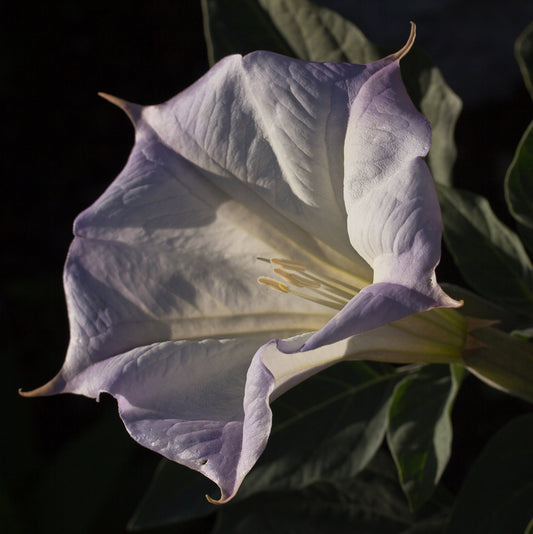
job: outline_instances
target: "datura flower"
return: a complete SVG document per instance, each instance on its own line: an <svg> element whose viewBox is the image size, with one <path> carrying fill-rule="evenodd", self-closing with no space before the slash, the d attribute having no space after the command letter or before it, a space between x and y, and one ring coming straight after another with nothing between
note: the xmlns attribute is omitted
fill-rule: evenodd
<svg viewBox="0 0 533 534"><path fill-rule="evenodd" d="M97 398L103 391L114 396L128 433L139 443L214 480L221 490L220 503L230 500L266 446L271 427L270 402L292 386L337 361L363 358L396 361L455 361L465 338L463 328L452 335L444 313L407 317L434 308L460 306L436 284L435 269L440 258L441 218L434 185L424 158L430 147L431 127L410 101L400 77L399 62L414 41L414 25L409 41L400 52L366 65L307 62L267 52L228 56L189 88L163 104L144 107L106 96L125 110L135 125L136 141L125 168L99 199L77 217L64 274L71 338L64 366L51 382L24 395L35 396L70 392Z"/></svg>

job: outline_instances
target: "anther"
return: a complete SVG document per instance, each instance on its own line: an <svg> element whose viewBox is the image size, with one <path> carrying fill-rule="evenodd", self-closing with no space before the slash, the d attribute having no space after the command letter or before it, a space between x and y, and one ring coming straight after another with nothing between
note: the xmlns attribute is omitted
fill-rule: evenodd
<svg viewBox="0 0 533 534"><path fill-rule="evenodd" d="M258 283L265 285L271 288L279 291L285 293L289 293L290 291L288 287L284 284L276 280L266 277L260 277L257 279Z"/></svg>
<svg viewBox="0 0 533 534"><path fill-rule="evenodd" d="M270 263L286 269L303 272L306 271L306 267L300 263L290 260L283 259L277 258L271 258Z"/></svg>
<svg viewBox="0 0 533 534"><path fill-rule="evenodd" d="M327 276L318 277L307 272L306 266L298 262L280 258L266 258L258 257L257 259L271 264L275 274L282 278L284 282L268 277L259 277L257 282L284 293L289 293L304 299L338 310L342 309L351 298L357 293L359 289Z"/></svg>

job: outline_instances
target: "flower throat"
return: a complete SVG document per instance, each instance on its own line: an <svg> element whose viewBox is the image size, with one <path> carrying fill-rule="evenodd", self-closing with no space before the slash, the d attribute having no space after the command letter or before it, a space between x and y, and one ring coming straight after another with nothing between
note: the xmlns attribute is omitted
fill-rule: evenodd
<svg viewBox="0 0 533 534"><path fill-rule="evenodd" d="M358 288L326 276L317 276L308 272L305 265L291 260L276 258L266 259L258 256L258 260L271 264L274 272L281 280L268 277L258 277L258 282L272 289L285 293L290 293L304 299L338 310L342 309L352 297L358 293Z"/></svg>

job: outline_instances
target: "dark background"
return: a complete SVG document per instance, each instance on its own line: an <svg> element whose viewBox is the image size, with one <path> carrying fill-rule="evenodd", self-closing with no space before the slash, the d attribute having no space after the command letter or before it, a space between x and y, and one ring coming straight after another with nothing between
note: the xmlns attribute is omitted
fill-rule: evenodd
<svg viewBox="0 0 533 534"><path fill-rule="evenodd" d="M69 338L61 279L74 217L101 194L124 165L133 141L133 130L123 113L96 96L99 90L142 104L160 103L184 88L208 69L199 1L165 1L134 3L125 1L85 0L12 5L4 14L0 36L2 43L2 175L0 313L2 336L3 388L2 477L0 481L0 529L5 524L8 532L121 532L143 493L159 458L134 444L123 429L111 399L103 398L101 403L74 396L27 400L17 396L17 388L30 389L41 385L59 370ZM349 17L377 44L401 47L408 32L409 19L418 22L418 45L424 47L442 68L449 83L466 102L457 130L458 157L455 178L457 184L487 195L499 215L510 223L503 200L502 181L517 143L531 118L533 110L513 56L513 41L533 17L531 2L461 2L438 0L431 2L327 2ZM455 450L461 451L445 477L450 488L456 489L468 465L488 437L512 415L523 408L519 402L494 393L469 378L454 412ZM462 281L446 255L439 273L441 281Z"/></svg>

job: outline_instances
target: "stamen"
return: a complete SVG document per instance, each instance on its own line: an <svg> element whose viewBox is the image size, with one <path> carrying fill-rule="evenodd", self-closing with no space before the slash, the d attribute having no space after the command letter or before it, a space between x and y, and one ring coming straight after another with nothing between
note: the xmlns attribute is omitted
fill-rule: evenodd
<svg viewBox="0 0 533 534"><path fill-rule="evenodd" d="M284 268L291 270L303 272L306 271L306 267L300 263L289 260L277 258L273 258L269 260L271 264L277 265Z"/></svg>
<svg viewBox="0 0 533 534"><path fill-rule="evenodd" d="M350 299L356 294L358 293L359 289L353 286L348 285L338 281L333 281L336 283L331 283L324 280L316 277L305 272L305 276L311 281L319 282L321 286L325 286L331 291L343 298ZM338 286L343 286L352 291L345 291Z"/></svg>
<svg viewBox="0 0 533 534"><path fill-rule="evenodd" d="M308 280L301 276L296 274L289 273L283 269L275 268L274 272L289 282L298 287L303 287L318 288L322 286L318 281Z"/></svg>
<svg viewBox="0 0 533 534"><path fill-rule="evenodd" d="M271 288L286 293L290 293L301 298L338 310L342 309L346 304L360 289L327 276L316 276L307 272L306 266L298 262L281 258L266 259L258 256L258 260L270 263L274 267L273 272L282 278L284 282L268 277L259 277L258 282Z"/></svg>
<svg viewBox="0 0 533 534"><path fill-rule="evenodd" d="M261 277L256 280L260 283L267 286L273 289L275 289L284 293L289 293L290 291L288 287L280 282L276 280L266 277Z"/></svg>
<svg viewBox="0 0 533 534"><path fill-rule="evenodd" d="M290 293L305 299L334 309L341 310L346 303L342 301L342 303L329 300L322 299L297 291L293 290L289 288Z"/></svg>

